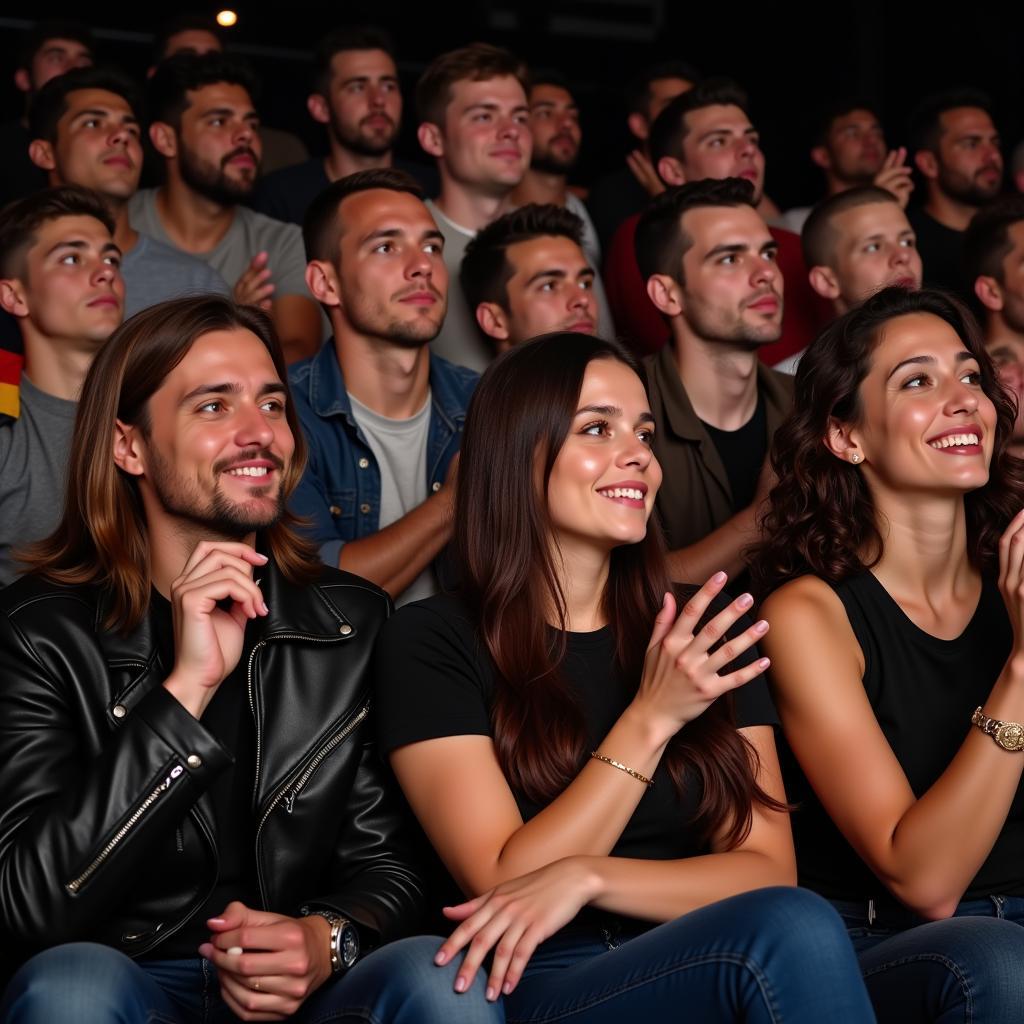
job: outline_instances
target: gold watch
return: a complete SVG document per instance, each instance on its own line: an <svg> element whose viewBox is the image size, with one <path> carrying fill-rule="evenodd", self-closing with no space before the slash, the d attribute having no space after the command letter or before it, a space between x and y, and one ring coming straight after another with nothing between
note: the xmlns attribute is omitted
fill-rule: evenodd
<svg viewBox="0 0 1024 1024"><path fill-rule="evenodd" d="M994 739L995 743L1003 749L1012 752L1018 752L1024 750L1024 726L1015 722L1005 722L987 717L980 706L974 712L971 720L972 724Z"/></svg>

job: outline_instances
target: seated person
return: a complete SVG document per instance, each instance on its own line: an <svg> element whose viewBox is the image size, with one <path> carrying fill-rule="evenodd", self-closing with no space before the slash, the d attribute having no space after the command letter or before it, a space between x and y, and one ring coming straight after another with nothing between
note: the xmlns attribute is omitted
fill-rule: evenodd
<svg viewBox="0 0 1024 1024"><path fill-rule="evenodd" d="M298 415L309 446L309 460L292 500L292 510L307 520L307 532L327 564L353 571L375 582L401 603L426 597L438 588L434 562L452 533L452 494L465 409L477 378L473 371L449 363L429 350L445 316L448 274L443 255L444 238L422 199L418 183L396 168L361 171L333 183L310 206L304 228L309 288L326 309L335 334L314 358L298 364L290 371Z"/></svg>
<svg viewBox="0 0 1024 1024"><path fill-rule="evenodd" d="M637 364L621 345L573 332L546 336L511 349L484 374L468 413L457 495L455 548L460 589L399 610L376 647L381 744L420 823L467 901L445 911L458 925L436 959L445 964L467 945L457 984L468 986L489 951L487 996L504 1000L509 1019L589 1022L678 1020L681 1005L693 1021L865 1022L871 1012L838 916L820 898L794 888L791 838L774 746L771 711L755 646L768 624L745 619L751 596L724 600L725 573L672 594L653 508L662 473L649 445L654 424Z"/></svg>
<svg viewBox="0 0 1024 1024"><path fill-rule="evenodd" d="M807 218L801 238L810 284L821 297L831 302L837 317L883 288L896 285L913 291L921 287L922 261L916 246L916 236L896 196L887 190L871 185L846 190L819 203Z"/></svg>
<svg viewBox="0 0 1024 1024"><path fill-rule="evenodd" d="M783 319L783 279L774 235L753 205L755 193L750 182L739 179L707 180L673 188L654 199L639 221L636 234L638 264L647 282L649 301L667 320L673 337L669 345L647 360L648 386L656 428L652 446L666 473L657 504L669 547L669 573L675 581L705 577L722 568L735 575L745 571L745 549L760 538L758 520L764 498L773 481L768 455L774 434L791 410L792 377L762 364L759 351L778 340Z"/></svg>
<svg viewBox="0 0 1024 1024"><path fill-rule="evenodd" d="M279 345L267 315L214 295L160 303L128 320L99 354L82 389L65 502L57 528L30 554L31 571L0 594L0 934L5 949L27 956L0 1003L4 1022L245 1020L335 1020L498 1021L478 987L468 998L452 992L456 969L440 972L428 961L439 940L423 938L385 945L415 927L423 893L403 833L402 807L375 752L367 693L370 648L390 609L387 596L367 582L322 566L283 510L304 454Z"/></svg>
<svg viewBox="0 0 1024 1024"><path fill-rule="evenodd" d="M149 83L149 137L162 162L166 180L157 188L137 191L129 202L130 222L136 230L205 260L232 288L235 301L259 306L271 314L290 362L317 351L322 337L322 315L306 289L300 229L257 213L244 205L254 192L259 173L261 150L259 119L254 106L255 80L247 67L216 52L199 55L183 52L160 63Z"/></svg>
<svg viewBox="0 0 1024 1024"><path fill-rule="evenodd" d="M766 217L764 192L765 158L759 143L759 136L748 115L746 94L732 80L708 79L669 102L652 125L649 141L652 163L662 182L668 187L705 179L736 177L748 180L754 188L754 203ZM624 221L607 251L604 277L617 329L634 350L645 355L658 351L668 342L669 326L647 296L646 283L638 268L635 239L640 213ZM808 284L797 235L782 228L769 228L778 247L778 263L789 285L781 335L773 344L763 346L759 355L766 364L787 370L785 361L803 351L829 316L827 304L817 297Z"/></svg>
<svg viewBox="0 0 1024 1024"><path fill-rule="evenodd" d="M967 1020L996 1024L1020 1017L1024 947L1024 726L1024 587L1020 554L1024 549L1024 468L1006 454L1014 422L1013 401L999 385L971 314L948 293L887 288L836 320L811 345L797 372L794 413L776 436L773 461L778 477L764 525L765 542L754 564L754 578L769 595L761 610L773 625L764 642L772 663L771 680L789 751L782 757L789 797L801 808L793 817L800 883L830 898L846 920L880 1024Z"/></svg>
<svg viewBox="0 0 1024 1024"><path fill-rule="evenodd" d="M985 337L985 346L1003 382L1017 398L1018 410L1011 447L1014 454L1024 455L1024 196L1010 196L983 207L971 220L964 237L964 266L983 314L982 325Z"/></svg>
<svg viewBox="0 0 1024 1024"><path fill-rule="evenodd" d="M203 260L135 231L129 220L128 203L137 190L143 161L139 117L139 103L133 84L117 72L96 68L76 69L48 82L37 95L31 107L29 154L35 164L47 171L51 186L70 184L92 189L102 197L115 220L114 240L122 252L121 273L125 283L125 318L157 302L190 294L230 293L222 277Z"/></svg>
<svg viewBox="0 0 1024 1024"><path fill-rule="evenodd" d="M0 308L16 322L23 342L24 366L17 380L16 411L0 417L0 588L10 583L18 571L15 550L48 534L59 521L79 393L95 355L122 321L124 287L119 268L121 255L114 239L114 222L99 195L71 186L34 193L0 210Z"/></svg>
<svg viewBox="0 0 1024 1024"><path fill-rule="evenodd" d="M468 244L460 269L461 288L482 332L494 341L498 352L544 333L570 329L596 335L601 327L594 287L596 272L582 249L583 222L567 209L551 204L527 204L484 227Z"/></svg>

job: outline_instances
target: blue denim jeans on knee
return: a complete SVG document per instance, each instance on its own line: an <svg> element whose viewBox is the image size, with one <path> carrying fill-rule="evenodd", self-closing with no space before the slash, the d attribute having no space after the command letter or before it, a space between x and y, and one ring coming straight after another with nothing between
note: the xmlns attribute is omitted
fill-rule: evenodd
<svg viewBox="0 0 1024 1024"><path fill-rule="evenodd" d="M756 1024L864 1024L874 1019L852 949L839 919L824 900L805 890L778 887L742 894L691 912L678 919L628 937L618 947L610 949L600 935L567 934L548 941L537 950L516 990L505 999L507 1020L516 1024L540 1024L555 1020L583 1024L619 1024L623 1021L665 1022L698 1021L704 1024L742 1020Z"/></svg>
<svg viewBox="0 0 1024 1024"><path fill-rule="evenodd" d="M855 946L876 1014L881 1024L999 1024L1023 1018L1024 1003L1024 897L993 896L985 899L961 902L954 916L946 920L886 928L885 916L870 921L865 906L835 902Z"/></svg>
<svg viewBox="0 0 1024 1024"><path fill-rule="evenodd" d="M223 1024L237 1020L221 999L215 969L208 961L199 959L135 962L112 948L95 944L78 943L55 947L31 959L15 975L0 1005L0 1022L15 1024L55 1024L66 1021L78 1024ZM482 975L464 995L455 993L453 987L459 960L441 969L431 962L443 939L423 936L390 944L369 955L348 973L317 990L291 1020L308 1024L332 1022L372 1022L376 1024L502 1024L502 1006L484 1001Z"/></svg>

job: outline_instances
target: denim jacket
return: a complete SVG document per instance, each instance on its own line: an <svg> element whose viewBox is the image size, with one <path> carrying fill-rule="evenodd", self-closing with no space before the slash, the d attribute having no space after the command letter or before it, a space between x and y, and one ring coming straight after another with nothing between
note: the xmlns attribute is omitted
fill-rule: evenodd
<svg viewBox="0 0 1024 1024"><path fill-rule="evenodd" d="M293 397L308 447L308 463L300 483L291 498L290 510L312 522L306 533L318 545L323 562L337 567L342 546L348 541L371 535L379 530L381 490L380 468L355 419L332 339L327 340L316 355L295 365L288 371ZM431 412L427 445L427 495L440 489L450 463L459 448L467 404L478 379L477 373L432 354L430 360Z"/></svg>

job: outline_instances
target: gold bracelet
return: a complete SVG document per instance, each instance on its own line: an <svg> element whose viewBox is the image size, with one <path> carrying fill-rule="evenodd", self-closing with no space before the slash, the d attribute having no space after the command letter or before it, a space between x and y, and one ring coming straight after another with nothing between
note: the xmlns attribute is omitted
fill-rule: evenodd
<svg viewBox="0 0 1024 1024"><path fill-rule="evenodd" d="M631 777L643 783L649 788L653 786L653 781L640 773L615 760L596 751L591 751L591 757L622 771Z"/></svg>

